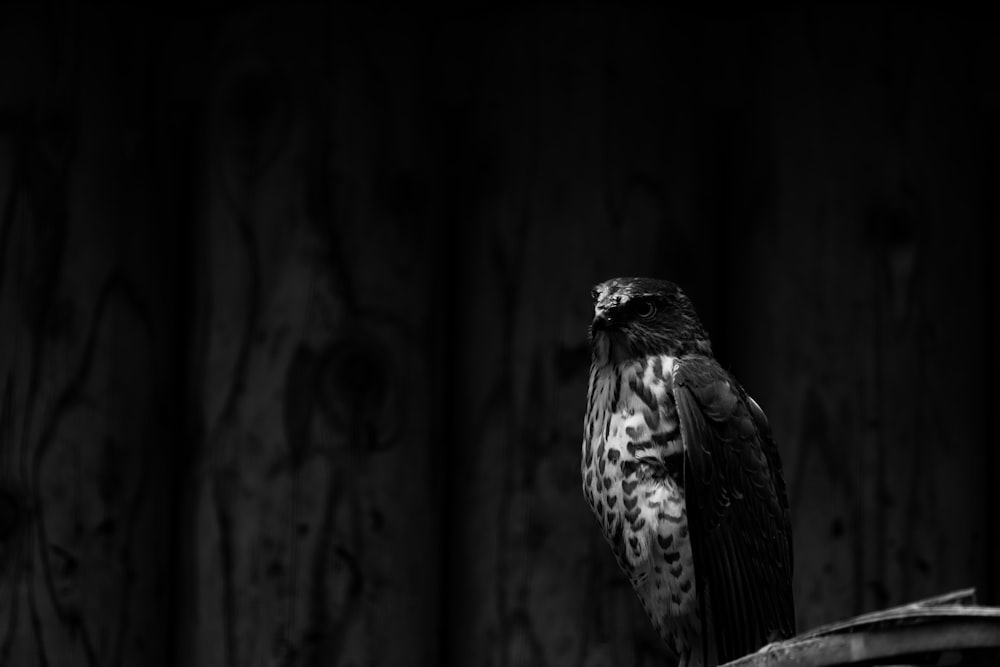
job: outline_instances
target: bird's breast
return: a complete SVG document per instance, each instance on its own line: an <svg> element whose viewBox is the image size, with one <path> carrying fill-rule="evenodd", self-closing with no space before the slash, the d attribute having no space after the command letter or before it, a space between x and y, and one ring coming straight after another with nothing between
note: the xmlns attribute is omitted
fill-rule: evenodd
<svg viewBox="0 0 1000 667"><path fill-rule="evenodd" d="M683 445L673 392L674 357L658 355L620 365L593 366L591 372L581 465L584 493L621 567L625 571L660 634L669 634L670 619L690 614L694 606L694 575L682 481Z"/></svg>
<svg viewBox="0 0 1000 667"><path fill-rule="evenodd" d="M683 451L676 408L672 393L675 358L665 355L656 355L643 360L620 365L595 365L591 370L582 452L582 468L585 494L596 512L604 515L606 509L615 509L621 501L634 495L634 487L629 483L658 477L668 463Z"/></svg>

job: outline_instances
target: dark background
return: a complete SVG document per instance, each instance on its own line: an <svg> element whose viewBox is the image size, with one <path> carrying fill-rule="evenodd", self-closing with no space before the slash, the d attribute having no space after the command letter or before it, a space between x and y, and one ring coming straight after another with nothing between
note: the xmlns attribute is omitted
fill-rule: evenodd
<svg viewBox="0 0 1000 667"><path fill-rule="evenodd" d="M251 7L156 15L4 8L0 27L0 665L660 665L663 652L581 498L578 469L588 356L589 287L616 274L668 277L688 290L713 336L716 352L768 412L785 463L795 534L795 591L799 629L966 586L977 586L981 603L1000 603L998 374L1000 86L998 23L930 7L777 8L720 16L645 8L549 7L352 11Z"/></svg>

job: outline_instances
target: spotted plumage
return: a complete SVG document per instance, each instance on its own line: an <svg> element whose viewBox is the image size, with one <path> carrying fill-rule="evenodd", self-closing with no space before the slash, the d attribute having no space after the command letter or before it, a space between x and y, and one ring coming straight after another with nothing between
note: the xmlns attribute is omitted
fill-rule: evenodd
<svg viewBox="0 0 1000 667"><path fill-rule="evenodd" d="M762 410L713 358L709 339L686 296L671 282L623 277L602 283L594 288L595 315L591 330L592 356L581 464L584 493L620 565L659 634L688 667L729 661L794 632L791 580L792 558L787 502L777 452Z"/></svg>

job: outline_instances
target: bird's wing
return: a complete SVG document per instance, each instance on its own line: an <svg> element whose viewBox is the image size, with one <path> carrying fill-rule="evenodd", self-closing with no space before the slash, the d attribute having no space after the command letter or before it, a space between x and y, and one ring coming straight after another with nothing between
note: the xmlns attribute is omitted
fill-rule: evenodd
<svg viewBox="0 0 1000 667"><path fill-rule="evenodd" d="M749 410L756 426L761 440L761 446L768 463L778 500L781 506L784 527L785 543L787 550L787 559L789 578L794 570L793 549L791 538L791 527L786 487L780 457L766 416L762 409L753 398L744 392L743 394L747 400ZM791 632L794 634L794 625Z"/></svg>
<svg viewBox="0 0 1000 667"><path fill-rule="evenodd" d="M693 355L684 357L676 366L673 387L685 452L684 483L692 543L696 584L705 628L706 600L709 604L719 662L726 662L758 649L765 643L794 634L794 612L791 591L791 540L786 499L775 447L762 412L728 373L711 358Z"/></svg>

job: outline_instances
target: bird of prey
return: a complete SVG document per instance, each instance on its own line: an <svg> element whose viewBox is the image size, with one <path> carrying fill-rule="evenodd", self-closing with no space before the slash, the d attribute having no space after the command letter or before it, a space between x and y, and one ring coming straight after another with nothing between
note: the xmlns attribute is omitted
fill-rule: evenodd
<svg viewBox="0 0 1000 667"><path fill-rule="evenodd" d="M662 639L678 654L682 667L713 665L730 661L795 633L791 585L793 560L787 499L778 452L762 409L713 357L709 338L686 295L673 282L644 278L616 278L593 288L594 316L590 331L592 355L582 451L583 491L621 568L627 575L646 612Z"/></svg>

